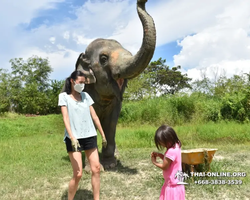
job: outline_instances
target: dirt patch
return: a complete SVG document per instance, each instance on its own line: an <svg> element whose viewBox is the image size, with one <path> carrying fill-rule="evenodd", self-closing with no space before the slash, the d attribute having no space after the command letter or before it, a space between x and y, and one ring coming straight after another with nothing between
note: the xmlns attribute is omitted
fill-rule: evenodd
<svg viewBox="0 0 250 200"><path fill-rule="evenodd" d="M213 160L221 160L225 159L225 157L220 155L214 155Z"/></svg>

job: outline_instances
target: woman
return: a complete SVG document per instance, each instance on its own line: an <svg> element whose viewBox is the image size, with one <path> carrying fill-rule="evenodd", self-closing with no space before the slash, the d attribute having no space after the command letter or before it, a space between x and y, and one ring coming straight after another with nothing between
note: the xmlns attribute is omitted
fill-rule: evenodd
<svg viewBox="0 0 250 200"><path fill-rule="evenodd" d="M66 80L64 91L63 93L59 94L59 101L58 105L61 106L61 110L65 127L65 135L64 140L66 144L66 148L70 159L73 170L73 176L69 183L68 194L68 200L72 200L74 197L78 187L79 182L82 176L82 155L81 151L85 151L85 155L89 162L92 173L91 181L92 185L94 200L99 200L100 186L100 167L98 151L97 146L97 135L95 127L93 123L94 122L102 137L102 143L104 148L106 147L107 143L105 136L98 117L92 105L94 103L92 99L86 92L82 92L86 78L81 71L74 71Z"/></svg>

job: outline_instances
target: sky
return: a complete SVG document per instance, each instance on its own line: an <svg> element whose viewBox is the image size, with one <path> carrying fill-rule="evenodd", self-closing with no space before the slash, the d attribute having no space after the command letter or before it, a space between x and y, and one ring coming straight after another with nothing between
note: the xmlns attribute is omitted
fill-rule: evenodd
<svg viewBox="0 0 250 200"><path fill-rule="evenodd" d="M63 80L69 76L74 69L75 62L81 52L84 52L89 43L97 38L115 39L134 55L141 46L143 34L142 26L136 11L136 0L44 0L40 1L20 0L2 0L0 10L0 67L11 71L10 59L17 58L27 59L35 55L44 58L48 59L53 70L50 79ZM156 47L154 55L151 61L155 61L161 58L166 59L166 63L170 68L180 65L181 71L194 80L201 79L205 76L212 79L222 76L230 77L250 72L250 1L244 0L212 0L208 1L194 0L148 0L146 7L147 12L153 17L156 28Z"/></svg>

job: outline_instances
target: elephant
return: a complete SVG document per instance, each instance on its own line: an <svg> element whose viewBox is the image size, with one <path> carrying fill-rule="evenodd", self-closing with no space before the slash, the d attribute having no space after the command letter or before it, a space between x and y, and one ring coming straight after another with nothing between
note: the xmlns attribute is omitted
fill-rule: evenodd
<svg viewBox="0 0 250 200"><path fill-rule="evenodd" d="M99 38L91 42L86 48L85 53L81 53L78 58L75 65L75 70L80 70L86 75L86 82L84 90L86 92L90 95L95 102L93 106L99 118L107 140L107 147L102 149L100 161L104 168L105 169L115 167L117 164L117 159L115 155L116 149L115 137L118 120L122 105L123 94L127 85L127 81L139 75L148 65L154 54L156 42L156 33L154 21L145 9L146 0L137 0L137 12L143 27L143 39L142 44L138 52L134 56L118 42L112 39L105 39Z"/></svg>

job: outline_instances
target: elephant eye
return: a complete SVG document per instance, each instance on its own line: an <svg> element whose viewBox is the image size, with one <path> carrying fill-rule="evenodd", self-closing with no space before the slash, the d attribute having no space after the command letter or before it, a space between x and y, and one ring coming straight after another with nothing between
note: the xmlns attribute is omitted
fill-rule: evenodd
<svg viewBox="0 0 250 200"><path fill-rule="evenodd" d="M108 61L108 56L106 55L101 55L100 58L100 62L102 65L106 65Z"/></svg>

